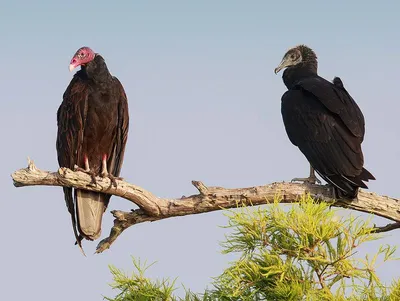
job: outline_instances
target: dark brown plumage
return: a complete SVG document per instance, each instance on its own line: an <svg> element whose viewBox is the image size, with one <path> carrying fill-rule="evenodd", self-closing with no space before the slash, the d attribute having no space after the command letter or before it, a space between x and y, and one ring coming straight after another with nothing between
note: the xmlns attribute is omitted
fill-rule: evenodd
<svg viewBox="0 0 400 301"><path fill-rule="evenodd" d="M117 78L111 75L102 56L95 54L89 47L82 47L76 53L71 61L70 70L80 65L82 69L75 74L63 96L63 100L57 112L58 131L56 144L59 166L74 169L76 164L82 170L90 174L94 181L94 176L109 177L115 185L115 177L119 176L123 160L129 125L129 119L127 98L123 87ZM98 238L101 233L102 216L109 202L111 195L83 190L77 190L70 188L63 188L67 206L72 218L73 229L79 246L82 238L93 240Z"/></svg>
<svg viewBox="0 0 400 301"><path fill-rule="evenodd" d="M365 132L365 122L363 114L354 100L346 90L340 78L335 77L332 83L319 76L317 72L317 58L314 52L304 44L288 50L279 66L275 69L275 73L286 67L282 77L288 91L282 96L281 111L286 131L291 142L298 147L311 164L310 177L305 179L298 178L294 179L316 183L315 170L325 180L334 186L334 190L337 198L356 198L359 187L367 188L364 182L375 179L373 175L363 167L364 159L361 147Z"/></svg>

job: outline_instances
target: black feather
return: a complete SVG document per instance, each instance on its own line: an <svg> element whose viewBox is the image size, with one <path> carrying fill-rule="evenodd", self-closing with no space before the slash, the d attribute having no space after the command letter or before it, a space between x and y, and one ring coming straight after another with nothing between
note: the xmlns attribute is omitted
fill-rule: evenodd
<svg viewBox="0 0 400 301"><path fill-rule="evenodd" d="M316 56L309 56L309 47L306 54L308 60L289 67L283 72L283 80L288 89L282 97L281 111L286 131L291 142L298 147L308 160L312 166L322 178L333 186L338 197L356 198L359 187L367 188L364 181L375 180L374 176L363 167L364 159L361 146L365 133L365 122L364 117L359 107L344 87L343 82L339 77L335 77L332 83L319 76L316 71ZM297 49L303 52L305 46Z"/></svg>

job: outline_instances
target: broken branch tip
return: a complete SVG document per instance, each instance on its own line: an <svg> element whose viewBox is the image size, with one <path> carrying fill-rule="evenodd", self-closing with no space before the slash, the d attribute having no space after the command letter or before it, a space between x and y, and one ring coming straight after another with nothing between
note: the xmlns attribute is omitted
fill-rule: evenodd
<svg viewBox="0 0 400 301"><path fill-rule="evenodd" d="M200 193L202 195L206 195L208 191L208 189L201 181L197 181L193 180L192 183Z"/></svg>

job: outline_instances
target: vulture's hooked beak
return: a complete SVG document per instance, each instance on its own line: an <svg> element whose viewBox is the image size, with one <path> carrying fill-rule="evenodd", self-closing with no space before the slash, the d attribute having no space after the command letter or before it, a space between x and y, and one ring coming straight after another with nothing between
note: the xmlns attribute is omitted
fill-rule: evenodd
<svg viewBox="0 0 400 301"><path fill-rule="evenodd" d="M288 58L283 58L279 65L274 69L274 73L276 74L281 70L287 67L292 65L290 60L286 59Z"/></svg>
<svg viewBox="0 0 400 301"><path fill-rule="evenodd" d="M69 67L69 71L72 72L75 68L76 66L74 64L70 64Z"/></svg>

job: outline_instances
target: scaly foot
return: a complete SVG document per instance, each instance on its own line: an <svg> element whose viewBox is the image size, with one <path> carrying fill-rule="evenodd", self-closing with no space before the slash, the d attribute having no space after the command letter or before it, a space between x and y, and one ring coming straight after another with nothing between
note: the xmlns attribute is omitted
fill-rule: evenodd
<svg viewBox="0 0 400 301"><path fill-rule="evenodd" d="M109 178L112 184L116 189L117 187L116 179L117 180L123 180L123 179L119 177L115 177L115 176L108 172L107 163L107 155L103 155L102 162L102 169L100 175L103 178Z"/></svg>
<svg viewBox="0 0 400 301"><path fill-rule="evenodd" d="M294 178L290 181L293 182L301 182L309 184L317 184L315 183L321 184L321 181L314 175L315 176L311 176L307 178Z"/></svg>
<svg viewBox="0 0 400 301"><path fill-rule="evenodd" d="M124 180L120 177L116 177L106 171L103 170L100 175L103 178L109 178L112 184L115 188L117 188L117 184L116 180Z"/></svg>
<svg viewBox="0 0 400 301"><path fill-rule="evenodd" d="M80 171L85 173L91 176L91 183L88 185L92 186L96 186L97 182L96 180L96 176L94 172L89 169L84 169L76 165L74 167L74 171Z"/></svg>
<svg viewBox="0 0 400 301"><path fill-rule="evenodd" d="M321 181L316 177L314 168L313 168L310 163L310 173L309 177L305 178L295 178L290 181L293 182L301 182L309 184L317 184L315 183L321 184Z"/></svg>

